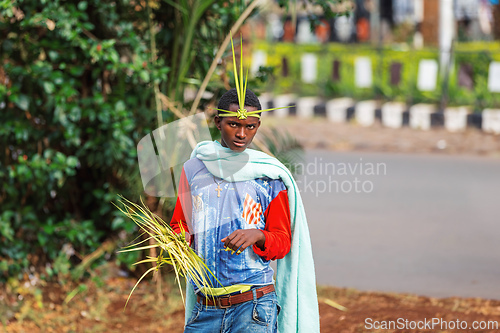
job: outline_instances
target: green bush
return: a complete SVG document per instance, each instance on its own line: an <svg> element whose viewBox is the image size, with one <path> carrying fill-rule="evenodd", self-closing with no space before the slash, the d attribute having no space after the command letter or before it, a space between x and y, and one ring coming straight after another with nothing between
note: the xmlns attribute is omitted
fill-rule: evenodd
<svg viewBox="0 0 500 333"><path fill-rule="evenodd" d="M448 104L453 105L463 104L472 105L477 109L488 107L498 106L500 102L499 94L490 93L487 88L487 79L489 65L492 60L500 61L500 43L481 42L457 44L454 53L454 60L448 81L448 86L444 88L445 80L439 73L435 91L425 92L417 90L418 66L422 59L433 59L439 62L439 53L437 49L412 50L405 46L385 46L379 50L368 45L360 44L339 44L333 43L325 44L303 45L287 43L272 44L260 41L255 44L255 49L264 50L268 55L268 65L274 66L276 70L268 88L277 94L288 93L295 93L301 96L318 96L327 98L350 97L358 100L376 98L386 101L401 101L409 104L426 103L440 103L442 99L447 97ZM356 88L354 80L354 63L356 58L361 56L368 57L372 60L373 80L373 87L364 89ZM315 53L318 57L318 78L316 84L305 84L301 82L300 73L300 61L303 54L308 52ZM469 63L473 65L475 83L475 89L471 92L457 85L457 76L458 66L462 63ZM393 62L400 62L402 66L400 85L395 86L390 84L390 67ZM334 60L340 61L340 81L334 81L332 76ZM288 58L289 68L289 77L285 78L281 76L282 58Z"/></svg>
<svg viewBox="0 0 500 333"><path fill-rule="evenodd" d="M355 61L357 57L366 57L370 59L372 63L372 70L376 69L374 65L376 64L378 57L378 52L364 45L357 45L346 48L341 44L332 44L327 46L327 52L319 59L324 59L327 65L325 71L321 71L323 75L327 74L323 79L326 84L327 90L324 96L333 97L351 97L358 100L371 99L375 97L377 91L375 87L379 84L376 74L372 76L373 84L371 88L360 88L355 86ZM340 62L339 73L340 81L333 81L333 66L335 60Z"/></svg>
<svg viewBox="0 0 500 333"><path fill-rule="evenodd" d="M450 76L449 89L449 104L454 105L469 105L473 107L475 111L480 111L485 108L500 108L500 94L490 92L487 85L489 65L493 61L500 61L500 43L476 42L471 43L457 44L454 54L454 63L453 70ZM458 85L458 73L461 65L469 64L472 67L474 86L472 91Z"/></svg>
<svg viewBox="0 0 500 333"><path fill-rule="evenodd" d="M29 266L44 267L48 277L66 273L70 261L94 251L106 238L120 239L121 245L130 240L135 229L134 223L126 220L109 202L115 200L118 193L134 201L143 191L137 166L136 145L141 138L165 123L178 118L159 102L159 91L186 114L192 102L184 101L183 92L187 85L198 87L206 76L214 54L244 9L244 2L228 6L225 1L195 0L188 2L152 1L133 2L126 0L107 1L91 0L28 0L20 1L0 0L0 144L0 183L0 282L7 277L19 277L28 271ZM206 89L217 96L224 87L220 82L211 82ZM122 255L117 258L128 264L137 260L129 255ZM163 210L172 210L172 200L167 200ZM202 109L208 101L203 99L198 107Z"/></svg>
<svg viewBox="0 0 500 333"><path fill-rule="evenodd" d="M1 15L0 34L3 41L0 58L9 81L7 86L0 86L1 121L0 138L2 149L0 153L0 203L1 207L0 220L0 279L20 274L30 264L44 264L60 258L61 249L65 243L77 253L84 254L97 248L104 238L125 228L110 204L117 192L129 197L137 197L137 174L135 146L139 139L153 128L155 124L150 104L152 97L151 80L165 76L165 68L152 68L147 61L149 56L143 41L144 33L135 25L138 20L147 20L142 11L136 11L128 2L74 1L55 1L24 1L22 7L16 9L14 1L0 1ZM47 265L49 276L52 269Z"/></svg>

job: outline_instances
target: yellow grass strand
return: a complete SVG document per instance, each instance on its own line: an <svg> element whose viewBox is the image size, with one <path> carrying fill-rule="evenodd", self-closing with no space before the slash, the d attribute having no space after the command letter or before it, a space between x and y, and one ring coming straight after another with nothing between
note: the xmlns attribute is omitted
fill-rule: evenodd
<svg viewBox="0 0 500 333"><path fill-rule="evenodd" d="M156 262L157 262L157 258L148 258L150 259L145 259L137 262L132 265L137 265L145 263Z"/></svg>
<svg viewBox="0 0 500 333"><path fill-rule="evenodd" d="M244 88L243 86L243 46L242 35L240 35L240 85L239 89L241 89L241 96L242 96L240 100L240 110L243 110L245 107L246 87L246 83ZM233 54L233 62L237 62L236 61Z"/></svg>
<svg viewBox="0 0 500 333"><path fill-rule="evenodd" d="M232 38L232 32L231 35L231 43L233 58L233 67L235 79L235 83L240 107L241 109L241 99L239 83L238 77L238 73L236 65L235 56L234 46Z"/></svg>
<svg viewBox="0 0 500 333"><path fill-rule="evenodd" d="M181 297L183 304L185 304L184 297L181 286L179 277L179 273L176 265L173 265L174 270L176 277L177 282L181 296ZM169 252L167 252L169 255L171 259L171 262L175 262L174 261L172 257L172 254Z"/></svg>
<svg viewBox="0 0 500 333"><path fill-rule="evenodd" d="M120 253L135 251L138 251L148 249L155 248L159 246L157 245L150 245L146 246L140 247L135 248L122 250L118 251Z"/></svg>
<svg viewBox="0 0 500 333"><path fill-rule="evenodd" d="M244 99L245 101L246 93L247 86L248 76L248 69L250 68L247 68L245 79L245 82L243 92L244 97L245 95ZM243 65L240 66L243 68ZM244 109L244 104L243 107Z"/></svg>
<svg viewBox="0 0 500 333"><path fill-rule="evenodd" d="M141 244L148 242L149 240L155 238L150 236L149 237L139 241L135 243L132 243L141 236L145 235L146 233L142 232L136 239L134 239L130 245L124 247L124 249L129 248L135 247ZM120 252L119 250L118 252Z"/></svg>
<svg viewBox="0 0 500 333"><path fill-rule="evenodd" d="M349 310L345 307L330 299L322 299L323 302L328 305L342 311L346 311Z"/></svg>
<svg viewBox="0 0 500 333"><path fill-rule="evenodd" d="M138 285L146 275L150 273L152 271L156 269L156 267L152 267L149 269L141 276L132 289L127 299L125 306L126 307L132 294Z"/></svg>

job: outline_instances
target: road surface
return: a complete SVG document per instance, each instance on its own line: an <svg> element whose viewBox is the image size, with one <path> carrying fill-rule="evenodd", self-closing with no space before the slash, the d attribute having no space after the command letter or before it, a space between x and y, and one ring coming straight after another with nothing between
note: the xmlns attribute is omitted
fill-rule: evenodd
<svg viewBox="0 0 500 333"><path fill-rule="evenodd" d="M316 150L306 152L306 163L299 166L298 182L306 209L313 245L318 283L364 290L404 292L440 297L456 296L500 299L500 159L473 157L352 152L348 153Z"/></svg>

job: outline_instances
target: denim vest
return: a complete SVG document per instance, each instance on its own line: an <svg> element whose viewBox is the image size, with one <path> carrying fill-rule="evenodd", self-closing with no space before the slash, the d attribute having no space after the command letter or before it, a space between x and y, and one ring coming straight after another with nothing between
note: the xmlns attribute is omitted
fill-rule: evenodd
<svg viewBox="0 0 500 333"><path fill-rule="evenodd" d="M245 249L240 255L232 254L224 249L222 239L238 229L257 229L264 230L266 224L264 213L271 202L281 191L286 189L284 184L280 179L260 178L254 180L237 182L228 182L213 176L199 159L193 158L184 164L184 169L191 193L192 205L191 220L189 224L190 232L194 237L193 246L198 255L204 259L206 264L216 277L225 287L237 284L260 285L273 283L273 270L270 266L268 260L264 260L254 252L252 246ZM211 281L213 287L222 287L212 276Z"/></svg>

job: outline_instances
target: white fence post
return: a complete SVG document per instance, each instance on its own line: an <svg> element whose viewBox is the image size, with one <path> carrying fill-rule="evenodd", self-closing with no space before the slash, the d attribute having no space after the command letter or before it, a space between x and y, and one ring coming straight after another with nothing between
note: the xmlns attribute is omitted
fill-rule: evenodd
<svg viewBox="0 0 500 333"><path fill-rule="evenodd" d="M317 57L315 54L311 53L306 53L302 55L301 62L301 76L302 82L307 83L314 83L316 82L317 74Z"/></svg>
<svg viewBox="0 0 500 333"><path fill-rule="evenodd" d="M489 68L488 85L488 89L492 92L500 92L500 62L491 62Z"/></svg>
<svg viewBox="0 0 500 333"><path fill-rule="evenodd" d="M359 57L355 59L355 83L357 87L362 88L370 88L372 85L372 68L371 59L368 57Z"/></svg>
<svg viewBox="0 0 500 333"><path fill-rule="evenodd" d="M267 62L267 55L265 51L261 50L257 50L253 52L252 57L252 61L250 71L253 77L254 76L255 76L261 66L265 66Z"/></svg>
<svg viewBox="0 0 500 333"><path fill-rule="evenodd" d="M434 91L436 88L437 82L438 68L438 64L436 60L430 59L422 59L419 64L418 71L417 86L420 91Z"/></svg>

